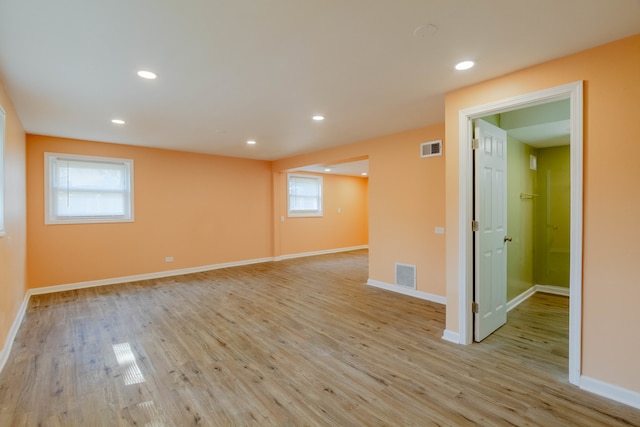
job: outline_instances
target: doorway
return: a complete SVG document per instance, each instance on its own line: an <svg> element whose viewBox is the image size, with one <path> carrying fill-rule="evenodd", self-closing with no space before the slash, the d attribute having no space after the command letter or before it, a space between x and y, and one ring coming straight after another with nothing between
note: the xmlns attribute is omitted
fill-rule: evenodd
<svg viewBox="0 0 640 427"><path fill-rule="evenodd" d="M569 352L569 381L573 384L579 384L581 368L580 351L581 347L582 293L582 237L583 125L583 100L582 96L583 82L573 83L459 111L459 139L460 161L459 177L460 205L460 243L459 250L460 268L459 297L459 339L462 344L470 344L473 339L473 233L471 228L473 219L472 121L482 117L568 99L570 107L570 159L571 191L570 264Z"/></svg>
<svg viewBox="0 0 640 427"><path fill-rule="evenodd" d="M538 291L569 297L570 262L570 105L567 99L484 117L474 120L475 141L474 158L474 209L479 228L474 236L475 260L474 300L478 309L474 315L474 341L481 341L507 322L507 313Z"/></svg>

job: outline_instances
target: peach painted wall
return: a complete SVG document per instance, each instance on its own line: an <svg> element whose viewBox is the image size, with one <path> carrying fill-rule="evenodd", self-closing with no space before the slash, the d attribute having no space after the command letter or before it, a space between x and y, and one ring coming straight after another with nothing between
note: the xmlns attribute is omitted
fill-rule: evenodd
<svg viewBox="0 0 640 427"><path fill-rule="evenodd" d="M0 104L5 112L6 120L4 166L4 174L5 190L4 194L5 216L5 227L6 233L0 240L0 347L0 352L3 348L11 327L17 316L21 304L26 294L26 185L25 158L25 133L20 120L15 111L12 103L0 81Z"/></svg>
<svg viewBox="0 0 640 427"><path fill-rule="evenodd" d="M270 162L241 159L51 137L27 135L28 251L28 282L30 288L67 284L233 262L260 259L272 256L272 187ZM134 159L134 195L135 223L44 225L44 152L81 154ZM164 261L169 256L175 259L171 264Z"/></svg>
<svg viewBox="0 0 640 427"><path fill-rule="evenodd" d="M637 121L640 116L640 34L632 37L536 66L447 94L446 99L446 137L448 142L446 163L447 253L446 273L447 293L447 330L458 331L459 213L459 186L458 114L459 110L581 80L585 80L584 107L584 235L582 371L584 375L640 393L640 370L636 367L640 351L640 336L637 332L640 316L637 304L640 299L640 289L636 265L640 254L640 235L638 185L640 181L640 169L636 166L640 155Z"/></svg>
<svg viewBox="0 0 640 427"><path fill-rule="evenodd" d="M367 245L368 241L368 219L367 192L368 182L366 178L342 176L323 174L323 217L287 217L287 173L279 173L277 186L283 187L284 197L279 200L277 220L284 215L284 222L279 222L279 255L287 255Z"/></svg>
<svg viewBox="0 0 640 427"><path fill-rule="evenodd" d="M444 226L445 216L444 204L445 198L444 173L446 150L445 156L421 159L419 148L421 142L443 139L445 125L441 124L350 144L281 160L274 162L274 171L282 171L320 163L332 164L368 157L369 161L369 211L369 279L393 285L394 281L395 262L417 265L417 290L439 296L445 296L445 237L434 232L435 227ZM276 194L278 201L285 196Z"/></svg>

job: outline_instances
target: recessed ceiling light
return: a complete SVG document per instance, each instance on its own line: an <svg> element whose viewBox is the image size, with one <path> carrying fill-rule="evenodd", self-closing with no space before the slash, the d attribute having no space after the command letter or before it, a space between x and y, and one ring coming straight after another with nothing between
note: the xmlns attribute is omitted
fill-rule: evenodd
<svg viewBox="0 0 640 427"><path fill-rule="evenodd" d="M255 145L256 143L256 141L254 140L248 140L247 143L249 145Z"/></svg>
<svg viewBox="0 0 640 427"><path fill-rule="evenodd" d="M367 176L368 175L367 172L362 172L361 175L363 176Z"/></svg>
<svg viewBox="0 0 640 427"><path fill-rule="evenodd" d="M125 123L125 121L120 119L111 119L112 123L120 125L124 125Z"/></svg>
<svg viewBox="0 0 640 427"><path fill-rule="evenodd" d="M153 79L157 78L157 75L151 71L141 70L137 72L137 75L143 78L148 79Z"/></svg>
<svg viewBox="0 0 640 427"><path fill-rule="evenodd" d="M325 168L324 170L325 172L329 172L332 170L329 168Z"/></svg>
<svg viewBox="0 0 640 427"><path fill-rule="evenodd" d="M311 118L315 121L322 121L326 118L324 116L320 115L315 115Z"/></svg>
<svg viewBox="0 0 640 427"><path fill-rule="evenodd" d="M459 63L455 66L456 71L457 70L466 70L471 68L476 64L472 61L463 61Z"/></svg>

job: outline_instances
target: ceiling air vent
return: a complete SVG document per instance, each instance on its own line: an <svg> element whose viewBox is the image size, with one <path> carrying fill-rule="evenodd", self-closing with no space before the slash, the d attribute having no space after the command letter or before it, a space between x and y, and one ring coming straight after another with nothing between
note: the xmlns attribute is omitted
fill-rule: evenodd
<svg viewBox="0 0 640 427"><path fill-rule="evenodd" d="M416 290L416 266L407 264L395 263L395 281L396 285L406 288Z"/></svg>
<svg viewBox="0 0 640 427"><path fill-rule="evenodd" d="M420 157L423 158L437 156L442 156L442 143L441 139L436 141L426 142L420 144Z"/></svg>

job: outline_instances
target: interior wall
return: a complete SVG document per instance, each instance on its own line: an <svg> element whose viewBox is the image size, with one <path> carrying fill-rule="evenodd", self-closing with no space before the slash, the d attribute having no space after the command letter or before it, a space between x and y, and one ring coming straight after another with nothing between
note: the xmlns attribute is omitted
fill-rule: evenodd
<svg viewBox="0 0 640 427"><path fill-rule="evenodd" d="M4 349L12 325L17 316L18 312L26 293L26 174L25 149L26 139L24 129L2 82L0 82L0 104L5 111L6 119L4 163L4 200L5 228L6 234L0 238L0 346L0 355Z"/></svg>
<svg viewBox="0 0 640 427"><path fill-rule="evenodd" d="M535 208L538 198L524 196L520 197L521 193L527 195L537 194L537 172L530 169L530 155L537 155L537 150L513 137L508 135L507 140L507 214L508 234L513 240L507 244L507 302L523 293L536 284L534 280L534 228Z"/></svg>
<svg viewBox="0 0 640 427"><path fill-rule="evenodd" d="M226 263L268 258L272 257L272 187L270 162L216 156L33 135L27 135L28 244L27 249L29 288L75 283ZM44 152L92 155L134 159L134 197L135 223L44 225ZM165 263L165 257L174 257L174 262Z"/></svg>
<svg viewBox="0 0 640 427"><path fill-rule="evenodd" d="M536 246L534 265L534 279L537 284L565 287L569 287L570 268L570 146L553 147L537 149L538 157L537 180L539 197L535 199L536 211Z"/></svg>
<svg viewBox="0 0 640 427"><path fill-rule="evenodd" d="M420 143L435 140L444 140L444 124L440 124L306 154L276 161L273 166L276 172L322 163L331 164L368 157L369 161L368 197L369 213L369 279L388 284L395 283L395 262L416 265L417 279L417 290L442 297L445 293L445 235L435 233L435 227L444 227L445 212L444 207L444 169L448 146L444 143L444 156L420 159ZM284 194L276 194L274 199L283 200Z"/></svg>
<svg viewBox="0 0 640 427"><path fill-rule="evenodd" d="M637 184L640 180L640 169L634 163L640 155L640 144L636 144L637 119L640 115L640 88L637 77L640 73L640 35L634 36L448 93L445 98L447 151L446 162L446 218L447 228L446 289L447 297L446 326L448 331L459 331L458 316L460 259L458 255L460 249L459 138L459 111L465 109L581 80L585 80L584 107L584 221L583 266L582 375L640 393L640 372L637 368L637 356L640 352L640 335L635 332L640 320L640 313L635 306L640 297L636 267L640 252L636 243L640 238L640 225L636 219L640 208L640 200L629 196L637 193Z"/></svg>
<svg viewBox="0 0 640 427"><path fill-rule="evenodd" d="M368 185L368 178L323 174L323 217L287 217L288 204L286 196L280 200L279 213L280 227L279 252L282 256L368 245L368 205L367 201ZM282 192L287 193L287 172L279 173L277 181L279 186L284 187ZM307 174L306 172L297 172Z"/></svg>

